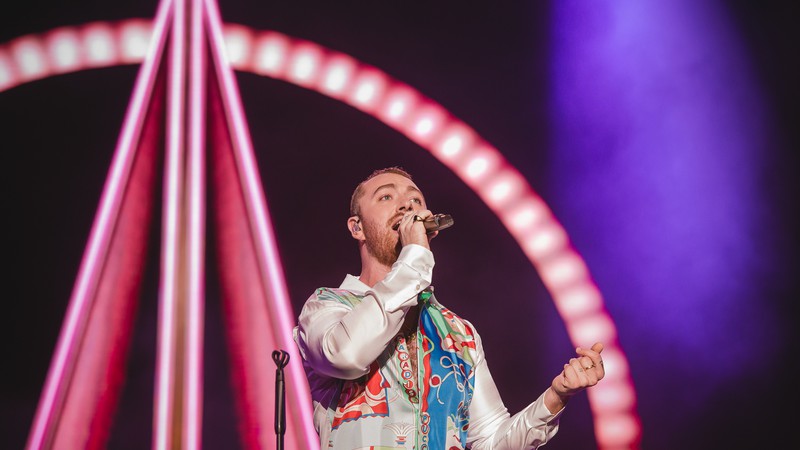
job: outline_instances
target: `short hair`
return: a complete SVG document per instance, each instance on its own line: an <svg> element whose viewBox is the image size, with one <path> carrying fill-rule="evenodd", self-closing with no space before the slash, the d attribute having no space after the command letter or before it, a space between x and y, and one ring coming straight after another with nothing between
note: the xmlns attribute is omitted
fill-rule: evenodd
<svg viewBox="0 0 800 450"><path fill-rule="evenodd" d="M398 166L388 167L374 170L371 174L359 183L352 194L350 204L350 216L360 215L360 211L358 203L360 199L364 194L363 189L364 184L375 177L383 174L390 173L400 175L407 178L412 181L414 181L410 173Z"/></svg>

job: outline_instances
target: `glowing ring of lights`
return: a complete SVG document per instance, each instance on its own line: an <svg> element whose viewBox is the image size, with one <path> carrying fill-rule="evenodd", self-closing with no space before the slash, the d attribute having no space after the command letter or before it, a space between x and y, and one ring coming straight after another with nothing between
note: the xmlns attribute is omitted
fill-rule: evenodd
<svg viewBox="0 0 800 450"><path fill-rule="evenodd" d="M639 439L641 425L635 410L636 397L625 356L617 341L616 329L604 306L601 294L591 279L585 263L571 245L566 232L543 201L514 167L507 162L500 152L482 139L467 125L451 115L440 105L375 68L311 42L294 39L276 32L256 31L241 25L226 25L225 36L228 57L233 68L286 81L337 99L379 119L430 152L471 187L504 224L538 272L552 297L573 343L605 342L606 347L603 353L607 375L602 383L588 391L598 443L601 448L627 448ZM147 51L152 32L152 22L144 20L129 20L116 23L96 22L77 27L60 28L41 35L23 36L0 46L0 92L37 79L86 69L141 63Z"/></svg>

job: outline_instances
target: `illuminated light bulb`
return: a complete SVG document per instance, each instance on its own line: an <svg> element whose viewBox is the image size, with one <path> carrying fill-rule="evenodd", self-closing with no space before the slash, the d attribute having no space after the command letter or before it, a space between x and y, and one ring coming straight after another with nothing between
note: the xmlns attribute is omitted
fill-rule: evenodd
<svg viewBox="0 0 800 450"><path fill-rule="evenodd" d="M441 147L441 152L443 156L452 157L458 154L462 149L464 145L464 140L459 136L451 136L445 140Z"/></svg>
<svg viewBox="0 0 800 450"><path fill-rule="evenodd" d="M536 214L531 209L527 208L525 209L519 210L509 215L508 222L510 228L515 231L520 231L526 228L534 223L536 218Z"/></svg>
<svg viewBox="0 0 800 450"><path fill-rule="evenodd" d="M400 118L407 111L408 107L407 103L401 99L394 99L389 105L388 112L390 116L394 119Z"/></svg>
<svg viewBox="0 0 800 450"><path fill-rule="evenodd" d="M616 447L625 448L630 448L630 443L638 439L641 432L640 424L628 414L604 414L596 418L595 423L595 427L598 444L602 448L612 448Z"/></svg>
<svg viewBox="0 0 800 450"><path fill-rule="evenodd" d="M572 334L574 341L581 343L585 346L590 346L596 342L602 342L606 343L611 342L616 338L616 329L607 314L602 313L598 313L579 320L573 320L567 327L575 334Z"/></svg>
<svg viewBox="0 0 800 450"><path fill-rule="evenodd" d="M109 27L104 25L93 25L86 28L83 36L85 52L85 59L87 66L100 66L107 65L117 58L114 35Z"/></svg>
<svg viewBox="0 0 800 450"><path fill-rule="evenodd" d="M416 105L418 97L413 90L403 85L396 84L387 91L383 105L376 113L377 117L392 125L397 125L403 122L409 115L413 107Z"/></svg>
<svg viewBox="0 0 800 450"><path fill-rule="evenodd" d="M236 69L240 69L247 66L253 42L253 38L246 28L239 26L230 26L225 26L223 38L227 56L232 66Z"/></svg>
<svg viewBox="0 0 800 450"><path fill-rule="evenodd" d="M548 223L532 230L529 237L525 241L525 246L524 250L535 260L542 260L555 253L564 250L567 240L566 234L562 228L553 223Z"/></svg>
<svg viewBox="0 0 800 450"><path fill-rule="evenodd" d="M542 201L537 197L532 197L522 202L511 211L507 215L509 223L513 231L520 232L537 224L549 216L549 211ZM551 231L550 228L543 231Z"/></svg>
<svg viewBox="0 0 800 450"><path fill-rule="evenodd" d="M257 39L254 63L253 68L256 73L272 76L276 76L280 74L283 69L291 43L287 37L278 33L267 32Z"/></svg>
<svg viewBox="0 0 800 450"><path fill-rule="evenodd" d="M47 49L50 56L49 60L54 70L60 72L70 71L78 68L80 64L80 43L77 32L72 29L64 29L55 32L48 37L46 44Z"/></svg>
<svg viewBox="0 0 800 450"><path fill-rule="evenodd" d="M444 163L451 163L451 165L466 153L466 149L467 145L464 137L458 134L450 134L433 147L431 151L435 152Z"/></svg>
<svg viewBox="0 0 800 450"><path fill-rule="evenodd" d="M414 132L418 135L423 136L431 132L433 128L433 121L429 118L422 118L414 125Z"/></svg>
<svg viewBox="0 0 800 450"><path fill-rule="evenodd" d="M374 99L376 90L375 86L372 82L368 81L363 81L359 83L356 89L354 99L360 104L367 104Z"/></svg>
<svg viewBox="0 0 800 450"><path fill-rule="evenodd" d="M442 127L446 117L445 113L436 104L428 104L419 108L411 119L407 131L408 136L417 143L424 146L429 147L436 136Z"/></svg>
<svg viewBox="0 0 800 450"><path fill-rule="evenodd" d="M350 58L342 55L338 55L329 59L328 64L324 71L320 88L324 92L330 95L341 94L349 84L356 69L356 63Z"/></svg>
<svg viewBox="0 0 800 450"><path fill-rule="evenodd" d="M293 58L290 65L289 78L293 81L303 86L308 86L312 83L313 79L317 73L322 55L318 47L310 44L304 44L296 47Z"/></svg>
<svg viewBox="0 0 800 450"><path fill-rule="evenodd" d="M466 169L465 173L468 178L474 179L478 178L485 173L488 168L488 163L487 158L480 156L474 158L466 163Z"/></svg>
<svg viewBox="0 0 800 450"><path fill-rule="evenodd" d="M346 68L342 67L332 67L326 74L323 85L324 89L329 92L340 92L346 84L349 76L350 75Z"/></svg>
<svg viewBox="0 0 800 450"><path fill-rule="evenodd" d="M30 38L22 38L13 44L12 50L16 64L18 74L24 79L32 79L46 75L49 69L46 61L45 54L38 40Z"/></svg>
<svg viewBox="0 0 800 450"><path fill-rule="evenodd" d="M586 283L571 288L564 292L557 295L556 302L561 315L566 318L576 318L598 310L601 307L602 301L599 291L592 284Z"/></svg>
<svg viewBox="0 0 800 450"><path fill-rule="evenodd" d="M499 202L503 200L510 195L511 191L511 184L508 180L504 180L496 183L490 187L489 191L489 195L491 199L495 202Z"/></svg>
<svg viewBox="0 0 800 450"><path fill-rule="evenodd" d="M506 167L499 172L491 179L487 181L486 188L481 190L481 194L485 197L485 202L494 209L498 210L507 205L520 198L521 189L524 184L524 180L514 171Z"/></svg>
<svg viewBox="0 0 800 450"><path fill-rule="evenodd" d="M586 268L580 258L570 252L565 252L564 254L542 265L542 278L545 283L553 289L572 283L585 277L586 273Z"/></svg>
<svg viewBox="0 0 800 450"><path fill-rule="evenodd" d="M498 208L509 200L513 191L513 184L511 179L505 174L501 174L487 187L486 192L488 195L488 199L494 208Z"/></svg>
<svg viewBox="0 0 800 450"><path fill-rule="evenodd" d="M362 71L355 81L353 93L349 100L353 106L368 112L374 110L382 99L387 85L386 77L379 72L371 69Z"/></svg>
<svg viewBox="0 0 800 450"><path fill-rule="evenodd" d="M633 389L627 384L616 381L605 380L586 392L591 398L592 408L598 411L623 411L631 409L635 406L635 395Z"/></svg>
<svg viewBox="0 0 800 450"><path fill-rule="evenodd" d="M439 155L443 162L449 163L457 170L462 171L463 163L454 164L469 153L472 145L475 140L474 133L470 127L463 123L458 121L454 121L451 125L442 132L441 136L433 146L432 151Z"/></svg>
<svg viewBox="0 0 800 450"><path fill-rule="evenodd" d="M471 153L470 158L463 164L464 170L462 171L466 182L474 187L481 181L486 179L490 175L500 166L500 158L498 155L498 151L490 147L484 145L479 148L475 148Z"/></svg>
<svg viewBox="0 0 800 450"><path fill-rule="evenodd" d="M120 60L125 63L131 63L140 62L146 55L152 35L152 27L150 23L139 21L130 21L125 23L120 27L119 34L119 44Z"/></svg>

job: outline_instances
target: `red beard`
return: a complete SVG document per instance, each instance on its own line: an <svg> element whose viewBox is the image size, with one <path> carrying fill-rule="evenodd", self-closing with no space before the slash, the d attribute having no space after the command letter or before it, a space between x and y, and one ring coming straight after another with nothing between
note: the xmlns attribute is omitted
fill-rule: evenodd
<svg viewBox="0 0 800 450"><path fill-rule="evenodd" d="M399 239L399 234L390 227L403 216L399 216L393 219L390 226L378 226L372 222L365 220L363 221L364 229L365 241L369 254L382 264L388 267L392 266L399 256L402 246Z"/></svg>

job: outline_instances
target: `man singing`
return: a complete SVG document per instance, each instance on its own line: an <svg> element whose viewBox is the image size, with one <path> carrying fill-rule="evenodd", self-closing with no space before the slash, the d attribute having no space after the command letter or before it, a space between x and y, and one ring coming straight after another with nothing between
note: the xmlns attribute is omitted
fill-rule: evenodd
<svg viewBox="0 0 800 450"><path fill-rule="evenodd" d="M347 275L339 288L319 288L309 297L300 314L294 337L303 357L314 404L314 424L320 436L321 448L340 450L402 448L440 450L463 449L534 449L548 442L558 431L560 415L569 398L603 379L602 344L597 342L589 349L580 348L536 400L511 417L491 377L479 335L472 324L438 302L431 283L434 258L428 242L439 233L425 228L433 216L411 175L397 166L375 171L357 186L352 196L347 224L350 235L357 241L361 259L360 276Z"/></svg>

